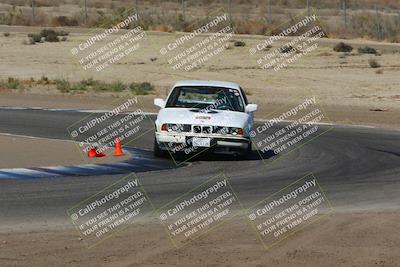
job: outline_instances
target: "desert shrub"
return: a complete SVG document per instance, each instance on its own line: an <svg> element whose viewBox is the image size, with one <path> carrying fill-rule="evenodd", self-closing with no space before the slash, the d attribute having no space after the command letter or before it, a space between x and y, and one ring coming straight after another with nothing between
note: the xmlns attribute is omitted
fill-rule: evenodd
<svg viewBox="0 0 400 267"><path fill-rule="evenodd" d="M261 50L265 51L269 51L272 47L272 45L267 45Z"/></svg>
<svg viewBox="0 0 400 267"><path fill-rule="evenodd" d="M8 32L4 32L3 35L5 37L9 37L10 35L10 33Z"/></svg>
<svg viewBox="0 0 400 267"><path fill-rule="evenodd" d="M21 86L21 82L17 79L12 77L8 77L7 81L7 85L9 89L16 89Z"/></svg>
<svg viewBox="0 0 400 267"><path fill-rule="evenodd" d="M50 84L50 81L48 77L44 75L43 74L40 80L41 83L46 84Z"/></svg>
<svg viewBox="0 0 400 267"><path fill-rule="evenodd" d="M70 91L71 89L71 85L69 81L64 79L57 79L55 80L56 88L63 93L66 93Z"/></svg>
<svg viewBox="0 0 400 267"><path fill-rule="evenodd" d="M94 90L98 90L100 89L96 88L97 86L101 88L102 91L108 91L112 90L109 84L100 82L92 78L88 78L80 81L79 82L71 83L65 80L58 80L58 83L55 83L60 86L59 90L67 92L72 91L85 91L93 89Z"/></svg>
<svg viewBox="0 0 400 267"><path fill-rule="evenodd" d="M378 60L373 59L369 59L368 62L370 67L373 68L378 68L382 66L376 61Z"/></svg>
<svg viewBox="0 0 400 267"><path fill-rule="evenodd" d="M126 86L121 82L120 81L116 81L116 82L111 83L109 86L110 91L117 92L121 92L121 91L125 90Z"/></svg>
<svg viewBox="0 0 400 267"><path fill-rule="evenodd" d="M55 34L58 36L68 36L69 34L70 33L63 30L60 31L56 31Z"/></svg>
<svg viewBox="0 0 400 267"><path fill-rule="evenodd" d="M95 80L92 78L87 78L89 79L85 79L79 82L82 84L83 84L88 87L92 87L98 84L99 82Z"/></svg>
<svg viewBox="0 0 400 267"><path fill-rule="evenodd" d="M93 26L104 28L110 28L116 24L124 20L129 13L129 10L125 7L120 7L115 11L111 14L105 14L104 12L100 11L98 12L98 16Z"/></svg>
<svg viewBox="0 0 400 267"><path fill-rule="evenodd" d="M29 25L30 21L30 18L29 18L23 13L22 8L19 8L15 5L13 5L11 9L7 12L1 12L0 15L0 24L9 25Z"/></svg>
<svg viewBox="0 0 400 267"><path fill-rule="evenodd" d="M58 38L58 34L55 30L51 29L43 29L40 33L41 37L44 37L44 40L47 42L58 42L61 40Z"/></svg>
<svg viewBox="0 0 400 267"><path fill-rule="evenodd" d="M363 54L377 54L377 50L376 49L371 47L366 46L364 47L359 47L358 49L358 53Z"/></svg>
<svg viewBox="0 0 400 267"><path fill-rule="evenodd" d="M125 90L126 86L122 82L118 81L111 83L102 82L98 81L94 81L93 85L91 85L94 91L102 91L106 92L107 91L116 92L120 92L124 90Z"/></svg>
<svg viewBox="0 0 400 267"><path fill-rule="evenodd" d="M31 33L27 35L29 36L27 37L32 38L33 41L36 42L41 42L41 40L42 36L39 34L35 33Z"/></svg>
<svg viewBox="0 0 400 267"><path fill-rule="evenodd" d="M0 83L0 88L13 89L23 88L23 86L19 79L14 78L12 77L8 77L7 80L1 80Z"/></svg>
<svg viewBox="0 0 400 267"><path fill-rule="evenodd" d="M42 29L40 33L40 34L42 37L46 37L50 35L56 35L57 37L57 34L55 30L51 29Z"/></svg>
<svg viewBox="0 0 400 267"><path fill-rule="evenodd" d="M77 82L79 83L75 83L71 86L71 90L74 91L86 91L88 88L86 84L81 82Z"/></svg>
<svg viewBox="0 0 400 267"><path fill-rule="evenodd" d="M27 45L34 45L37 43L32 39L34 38L28 38L27 40L23 40L22 43L22 44Z"/></svg>
<svg viewBox="0 0 400 267"><path fill-rule="evenodd" d="M295 49L291 46L290 45L288 46L284 45L286 46L280 48L280 52L283 53L289 53L295 51Z"/></svg>
<svg viewBox="0 0 400 267"><path fill-rule="evenodd" d="M358 14L351 16L350 23L350 30L353 35L362 36L367 36L372 37L378 39L380 38L385 39L389 39L395 36L400 36L400 16L376 16L375 13L367 12L363 12ZM380 30L378 32L378 24Z"/></svg>
<svg viewBox="0 0 400 267"><path fill-rule="evenodd" d="M338 44L334 46L333 50L336 52L351 52L353 49L353 47L349 45L342 42L338 43Z"/></svg>
<svg viewBox="0 0 400 267"><path fill-rule="evenodd" d="M148 95L151 90L153 90L153 85L147 82L142 82L144 83L131 83L129 86L130 91L136 95Z"/></svg>
<svg viewBox="0 0 400 267"><path fill-rule="evenodd" d="M244 41L240 41L236 40L234 42L234 46L237 47L242 47L246 46L246 43Z"/></svg>
<svg viewBox="0 0 400 267"><path fill-rule="evenodd" d="M107 83L102 82L98 82L97 84L93 86L93 90L96 91L109 91L109 87Z"/></svg>
<svg viewBox="0 0 400 267"><path fill-rule="evenodd" d="M91 89L96 89L93 87L97 85L100 83L92 78L88 78L88 79L81 80L81 81L72 85L71 90L81 91L85 91Z"/></svg>
<svg viewBox="0 0 400 267"><path fill-rule="evenodd" d="M52 42L67 41L67 36L70 34L67 32L62 30L60 31L56 31L52 29L44 29L39 33L32 33L28 34L28 37L32 38L34 41L35 42L41 42L45 41L48 42ZM61 36L61 38L58 37Z"/></svg>
<svg viewBox="0 0 400 267"><path fill-rule="evenodd" d="M58 36L56 35L55 35L49 34L51 35L47 35L45 38L45 41L48 42L59 42L60 40Z"/></svg>

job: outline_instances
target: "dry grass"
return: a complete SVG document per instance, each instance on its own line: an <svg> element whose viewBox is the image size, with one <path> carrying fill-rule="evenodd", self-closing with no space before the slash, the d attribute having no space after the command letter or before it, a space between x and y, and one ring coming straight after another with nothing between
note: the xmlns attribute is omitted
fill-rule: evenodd
<svg viewBox="0 0 400 267"><path fill-rule="evenodd" d="M116 22L116 18L122 19L118 14L121 10L135 9L135 1L127 0L88 0L89 17L87 21L84 17L83 0L36 0L36 16L34 21L32 18L29 0L3 0L0 6L0 24L13 25L64 26L74 26L97 27L104 24L105 19ZM348 15L349 21L348 28L344 29L342 10L339 9L340 0L311 0L309 4L317 9L317 13L329 30L329 35L338 37L378 39L393 42L400 42L400 18L393 10L400 9L400 0L370 0L348 1ZM209 0L187 1L186 17L184 22L183 18L181 2L174 0L148 0L146 1L138 1L138 7L144 29L156 30L165 32L180 31L189 31L194 30L188 25L205 18L208 14L211 18L218 9L221 14L228 11L227 0ZM237 32L243 34L258 34L262 35L272 30L282 23L290 20L292 16L305 11L305 0L285 0L273 1L272 12L272 23L267 22L268 10L267 2L256 0L232 0L232 18ZM376 27L378 19L381 26L381 34L377 33ZM381 11L377 17L374 9L376 3ZM392 8L392 15L385 12ZM360 13L361 9L366 11Z"/></svg>

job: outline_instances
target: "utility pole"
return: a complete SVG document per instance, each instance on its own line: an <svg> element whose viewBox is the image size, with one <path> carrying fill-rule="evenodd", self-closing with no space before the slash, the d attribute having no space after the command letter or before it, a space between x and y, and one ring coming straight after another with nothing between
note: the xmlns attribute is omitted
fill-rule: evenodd
<svg viewBox="0 0 400 267"><path fill-rule="evenodd" d="M383 39L382 38L382 31L380 23L380 18L378 10L378 7L376 3L375 6L375 10L377 22L378 39L379 40Z"/></svg>
<svg viewBox="0 0 400 267"><path fill-rule="evenodd" d="M228 6L229 20L232 21L232 4L231 0L228 0Z"/></svg>
<svg viewBox="0 0 400 267"><path fill-rule="evenodd" d="M32 19L34 22L35 18L35 0L32 0L32 5L31 3L32 7Z"/></svg>
<svg viewBox="0 0 400 267"><path fill-rule="evenodd" d="M347 0L342 0L342 5L344 20L345 30L347 30Z"/></svg>
<svg viewBox="0 0 400 267"><path fill-rule="evenodd" d="M135 0L135 13L138 14L138 0Z"/></svg>
<svg viewBox="0 0 400 267"><path fill-rule="evenodd" d="M309 0L306 0L306 5L307 13L308 17L310 14L309 9L310 11Z"/></svg>
<svg viewBox="0 0 400 267"><path fill-rule="evenodd" d="M271 1L273 0L268 0L268 17L267 19L269 23L272 23L272 12Z"/></svg>
<svg viewBox="0 0 400 267"><path fill-rule="evenodd" d="M184 0L182 0L182 17L184 23L186 20L186 1Z"/></svg>
<svg viewBox="0 0 400 267"><path fill-rule="evenodd" d="M84 0L84 8L85 16L85 20L86 22L88 18L87 5L87 0Z"/></svg>

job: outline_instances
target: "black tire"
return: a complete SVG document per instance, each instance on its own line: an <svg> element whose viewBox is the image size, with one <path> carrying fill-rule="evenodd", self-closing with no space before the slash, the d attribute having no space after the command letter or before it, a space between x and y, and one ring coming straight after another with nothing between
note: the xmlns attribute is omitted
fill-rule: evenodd
<svg viewBox="0 0 400 267"><path fill-rule="evenodd" d="M243 150L239 153L238 158L242 160L246 160L251 154L252 150L252 144L253 143L249 142L248 148L244 150Z"/></svg>
<svg viewBox="0 0 400 267"><path fill-rule="evenodd" d="M160 158L164 158L166 157L168 152L166 151L161 150L158 144L156 139L154 139L154 145L153 150L154 156Z"/></svg>

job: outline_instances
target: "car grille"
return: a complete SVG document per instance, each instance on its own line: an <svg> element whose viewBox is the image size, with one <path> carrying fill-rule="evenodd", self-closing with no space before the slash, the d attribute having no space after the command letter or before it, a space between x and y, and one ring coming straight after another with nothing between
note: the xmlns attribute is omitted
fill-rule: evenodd
<svg viewBox="0 0 400 267"><path fill-rule="evenodd" d="M193 125L192 128L192 132L195 133L201 133L205 134L218 133L215 129L217 128L212 126L197 125Z"/></svg>
<svg viewBox="0 0 400 267"><path fill-rule="evenodd" d="M201 133L202 131L202 126L193 126L192 130L193 128L193 133Z"/></svg>
<svg viewBox="0 0 400 267"><path fill-rule="evenodd" d="M224 134L222 135L228 134L230 133L230 129L229 127L213 126L195 125L193 125L192 128L192 132L194 133L213 134Z"/></svg>
<svg viewBox="0 0 400 267"><path fill-rule="evenodd" d="M227 134L231 134L232 130L230 127L214 126L204 125L200 125L180 124L169 124L168 126L171 131L176 132L196 133L197 134L219 134L223 135Z"/></svg>

